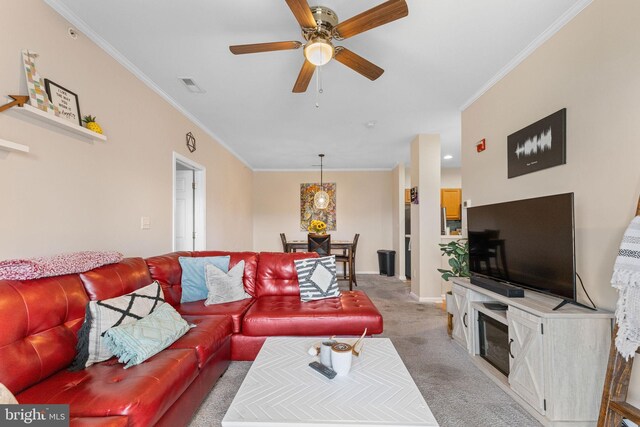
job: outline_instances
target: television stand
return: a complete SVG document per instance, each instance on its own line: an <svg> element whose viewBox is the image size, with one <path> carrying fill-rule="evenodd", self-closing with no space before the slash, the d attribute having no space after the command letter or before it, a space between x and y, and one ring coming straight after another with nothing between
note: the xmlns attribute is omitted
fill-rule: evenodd
<svg viewBox="0 0 640 427"><path fill-rule="evenodd" d="M542 424L548 427L594 427L597 421L611 338L613 313L603 310L594 310L579 304L568 304L562 300L563 310L557 310L560 299L550 295L524 289L524 296L520 298L510 298L472 283L467 279L453 277L452 294L447 309L453 316L452 338L468 352L473 363ZM487 316L506 326L506 334L493 334L490 342L493 351L499 352L504 361L504 352L508 352L508 367L506 375L481 356L480 318L485 320ZM507 305L507 311L495 311L485 306L485 302L497 302Z"/></svg>
<svg viewBox="0 0 640 427"><path fill-rule="evenodd" d="M564 299L564 300L557 305L551 310L555 311L559 309L567 304L573 304L593 311L597 311L597 309L578 302L577 301Z"/></svg>

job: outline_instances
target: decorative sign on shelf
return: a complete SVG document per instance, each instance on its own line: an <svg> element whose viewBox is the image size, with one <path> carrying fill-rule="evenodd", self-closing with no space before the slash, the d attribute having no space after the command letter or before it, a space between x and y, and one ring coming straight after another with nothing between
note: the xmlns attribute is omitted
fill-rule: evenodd
<svg viewBox="0 0 640 427"><path fill-rule="evenodd" d="M26 50L22 51L23 62L26 78L28 91L31 105L46 112L57 112L54 106L50 101L46 93L43 80L36 69L35 60L39 56L37 53Z"/></svg>
<svg viewBox="0 0 640 427"><path fill-rule="evenodd" d="M559 165L566 164L566 107L508 136L507 142L508 152L508 178L513 178L522 175Z"/></svg>
<svg viewBox="0 0 640 427"><path fill-rule="evenodd" d="M195 152L196 150L196 140L192 132L188 132L186 135L186 143L187 147L191 153Z"/></svg>
<svg viewBox="0 0 640 427"><path fill-rule="evenodd" d="M82 119L80 113L78 96L74 93L51 81L51 80L44 78L46 92L50 100L57 109L59 117L60 117L78 124L80 126L82 126Z"/></svg>

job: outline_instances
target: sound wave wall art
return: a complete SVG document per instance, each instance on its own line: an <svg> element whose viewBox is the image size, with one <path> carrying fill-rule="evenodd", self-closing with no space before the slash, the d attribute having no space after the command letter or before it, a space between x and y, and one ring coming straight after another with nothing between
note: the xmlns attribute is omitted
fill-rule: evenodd
<svg viewBox="0 0 640 427"><path fill-rule="evenodd" d="M508 136L507 141L508 178L512 178L529 173L559 165L566 164L566 107Z"/></svg>

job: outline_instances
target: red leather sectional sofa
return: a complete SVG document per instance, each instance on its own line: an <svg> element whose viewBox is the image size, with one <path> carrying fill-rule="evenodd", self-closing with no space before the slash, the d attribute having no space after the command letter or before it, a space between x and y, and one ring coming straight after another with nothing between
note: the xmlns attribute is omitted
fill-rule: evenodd
<svg viewBox="0 0 640 427"><path fill-rule="evenodd" d="M361 291L343 292L340 298L301 303L299 296L297 277L293 261L316 255L300 253L205 252L179 252L145 259L131 258L84 273L26 281L0 281L0 381L13 392L20 403L70 403L71 424L81 426L185 426L231 360L253 360L268 336L297 336L360 335L366 326L370 334L380 334L383 328L382 316L367 296ZM71 372L66 369L75 356L76 335L84 320L87 301L105 299L129 293L157 279L162 285L166 301L174 306L188 321L197 325L171 346L143 363L126 370L113 358L80 371ZM252 298L232 303L205 306L203 301L180 304L181 293L179 256L213 256L230 255L230 269L241 260L245 261L244 286Z"/></svg>

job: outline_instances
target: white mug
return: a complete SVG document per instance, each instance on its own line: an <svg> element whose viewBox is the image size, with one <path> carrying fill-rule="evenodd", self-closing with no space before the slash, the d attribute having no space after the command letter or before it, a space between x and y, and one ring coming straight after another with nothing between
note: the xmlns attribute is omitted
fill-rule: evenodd
<svg viewBox="0 0 640 427"><path fill-rule="evenodd" d="M347 375L350 370L352 362L352 354L353 348L351 345L344 343L335 343L331 348L331 359L332 369L340 376Z"/></svg>
<svg viewBox="0 0 640 427"><path fill-rule="evenodd" d="M326 340L321 343L320 350L320 363L330 368L332 367L331 356L331 349L333 345L337 343L335 340Z"/></svg>

